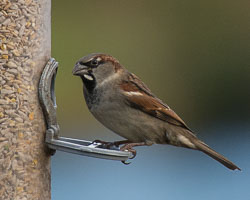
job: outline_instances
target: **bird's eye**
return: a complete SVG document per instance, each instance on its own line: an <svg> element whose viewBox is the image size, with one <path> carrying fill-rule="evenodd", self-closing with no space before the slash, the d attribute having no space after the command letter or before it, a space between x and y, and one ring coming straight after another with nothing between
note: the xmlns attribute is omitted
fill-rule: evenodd
<svg viewBox="0 0 250 200"><path fill-rule="evenodd" d="M91 61L91 65L94 66L98 66L99 63L98 60L94 59L92 60Z"/></svg>

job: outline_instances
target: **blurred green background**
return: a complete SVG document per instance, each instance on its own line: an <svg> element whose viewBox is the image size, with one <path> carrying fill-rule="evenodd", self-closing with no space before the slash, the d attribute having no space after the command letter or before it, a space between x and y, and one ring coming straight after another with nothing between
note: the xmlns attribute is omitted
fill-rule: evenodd
<svg viewBox="0 0 250 200"><path fill-rule="evenodd" d="M247 174L241 174L241 179L235 180L227 170L204 155L198 156L193 151L168 147L150 147L150 150L142 148L137 162L125 169L120 163L76 157L58 153L53 159L55 173L53 190L54 199L70 199L67 195L60 193L71 187L66 194L71 195L73 190L75 195L84 191L75 185L65 184L69 181L80 184L80 188L87 186L84 180L91 170L93 174L99 171L99 175L109 179L113 173L107 169L120 170L117 177L127 173L132 173L128 169L138 172L145 166L145 160L139 159L154 159L153 163L160 163L165 166L169 165L180 170L193 168L180 167L172 159L178 157L184 159L186 164L191 159L204 167L196 168L187 179L199 174L201 179L212 178L212 182L204 183L204 188L198 188L206 194L208 188L214 191L223 184L232 194L219 195L221 190L205 197L219 199L234 199L238 197L250 197L250 193L241 186L242 191L234 190L237 185L228 185L230 181L235 183L249 185L249 179L250 155L249 151L250 141L249 131L250 111L250 23L249 0L229 1L225 0L215 1L205 1L193 0L189 1L169 0L142 1L122 0L111 1L81 0L68 1L64 0L52 0L52 56L59 60L60 66L57 77L56 88L59 121L62 135L88 139L107 139L114 140L118 138L93 118L87 109L82 93L82 84L79 78L73 76L71 72L77 60L90 53L99 52L110 54L117 58L128 70L134 73L144 81L154 93L176 111L195 132L210 145L244 167L248 169ZM151 181L159 181L162 174L169 175L165 169L151 163L153 168L157 168L161 173L155 176L150 170L145 172ZM152 189L150 185L143 186L150 189L157 199L164 199L164 194L160 195L157 189ZM64 179L58 172L71 174L73 170L77 173ZM174 170L170 173L181 175L178 180L182 180L184 172ZM171 152L165 157L161 156L157 157L162 150ZM194 189L185 188L193 198L196 193ZM133 199L153 199L146 194ZM107 196L115 191L111 188L105 190ZM191 181L189 186L198 187L197 181ZM226 182L216 180L222 173ZM100 191L101 185L95 189L96 185L93 185L93 192ZM185 191L184 187L177 181L176 184ZM132 190L136 195L135 186L130 185ZM155 188L165 188L154 183ZM90 165L81 172L82 166ZM168 180L164 179L161 184L165 185ZM87 193L91 194L92 189L87 189ZM75 180L83 175L83 180ZM174 195L175 199L185 199ZM100 175L103 166L107 167ZM206 199L201 195L196 198ZM73 199L81 199L78 195ZM93 182L90 177L88 184ZM214 170L214 164L219 171ZM135 177L140 181L141 176ZM166 162L161 163L163 157ZM244 196L233 195L238 193ZM205 166L209 168L204 172ZM119 187L114 190L119 191Z"/></svg>
<svg viewBox="0 0 250 200"><path fill-rule="evenodd" d="M82 85L80 79L72 76L72 69L79 58L87 54L95 52L101 52L110 54L117 58L127 69L140 77L151 89L154 93L173 108L193 128L217 120L234 120L239 121L249 119L250 115L250 22L249 1L189 1L164 0L148 1L125 1L120 0L114 1L76 0L72 1L60 0L53 0L52 15L52 54L60 63L57 85L57 99L59 107L58 114L63 123L76 123L86 121L97 124L89 114L82 98Z"/></svg>

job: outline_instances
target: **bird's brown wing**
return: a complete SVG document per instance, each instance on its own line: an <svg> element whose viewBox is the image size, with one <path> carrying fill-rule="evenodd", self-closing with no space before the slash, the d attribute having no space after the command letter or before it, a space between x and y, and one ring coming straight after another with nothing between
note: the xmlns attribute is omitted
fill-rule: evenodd
<svg viewBox="0 0 250 200"><path fill-rule="evenodd" d="M154 95L151 92L147 86L142 82L134 75L130 74L127 81L124 81L120 86L125 96L126 101L130 106L143 112L166 122L170 124L184 128L189 131L181 132L186 140L195 146L190 148L195 148L205 153L221 163L228 168L234 170L236 169L241 170L236 165L226 158L209 147L203 142L194 136L192 132L187 126L183 120L172 110L171 110L169 106L165 104L159 99ZM185 142L184 143L184 147L190 147Z"/></svg>
<svg viewBox="0 0 250 200"><path fill-rule="evenodd" d="M191 131L187 126L183 120L167 105L165 104L153 94L147 86L137 78L134 74L130 74L129 79L129 80L124 82L120 85L124 92L125 90L125 97L128 103L134 108L140 110L145 113L174 125L182 127Z"/></svg>

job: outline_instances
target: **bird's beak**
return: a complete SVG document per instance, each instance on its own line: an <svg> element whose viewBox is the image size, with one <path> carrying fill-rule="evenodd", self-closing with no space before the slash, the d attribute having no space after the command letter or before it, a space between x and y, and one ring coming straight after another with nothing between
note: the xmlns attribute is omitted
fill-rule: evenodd
<svg viewBox="0 0 250 200"><path fill-rule="evenodd" d="M81 65L78 63L77 62L72 72L74 76L75 75L78 76L82 75L86 73L88 73L88 67L83 65Z"/></svg>

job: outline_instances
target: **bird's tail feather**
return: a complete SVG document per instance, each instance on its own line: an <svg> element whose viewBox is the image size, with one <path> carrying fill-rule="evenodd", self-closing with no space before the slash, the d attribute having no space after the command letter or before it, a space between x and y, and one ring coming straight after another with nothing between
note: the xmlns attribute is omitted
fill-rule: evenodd
<svg viewBox="0 0 250 200"><path fill-rule="evenodd" d="M232 170L239 169L237 170L242 170L233 163L223 156L212 149L207 145L201 141L199 140L195 140L191 142L193 142L193 143L197 148L199 150L203 152L219 162L228 168Z"/></svg>

